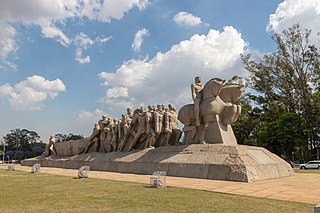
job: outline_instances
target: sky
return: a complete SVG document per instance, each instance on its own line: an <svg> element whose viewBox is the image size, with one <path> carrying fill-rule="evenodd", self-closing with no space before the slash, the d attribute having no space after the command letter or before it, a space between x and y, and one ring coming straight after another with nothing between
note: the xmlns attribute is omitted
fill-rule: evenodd
<svg viewBox="0 0 320 213"><path fill-rule="evenodd" d="M320 26L316 20L320 20L320 0L197 0L18 0L0 0L0 139L11 130L18 128L36 131L44 142L48 141L50 134L79 134L85 136L91 135L93 126L104 114L119 119L127 107L136 108L153 104L174 104L178 109L185 104L192 103L190 88L195 76L202 76L203 83L214 77L229 79L236 75L243 77L249 75L244 69L240 56L243 52L260 55L276 51L276 47L271 36L299 22L302 28L312 29L311 41L318 44L319 38Z"/></svg>

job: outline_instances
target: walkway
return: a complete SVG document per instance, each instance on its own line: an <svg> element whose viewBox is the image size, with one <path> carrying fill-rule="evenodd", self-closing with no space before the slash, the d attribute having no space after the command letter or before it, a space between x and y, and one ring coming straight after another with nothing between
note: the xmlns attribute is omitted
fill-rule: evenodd
<svg viewBox="0 0 320 213"><path fill-rule="evenodd" d="M316 204L320 203L320 174L296 174L295 176L261 181L250 183L202 179L175 177L167 176L166 182L168 186L188 188L233 194L258 197L292 201L312 204ZM95 171L90 171L89 177L92 178L113 180L122 181L134 182L138 183L149 184L150 175L142 175ZM77 170L45 167L41 167L40 173L43 173L59 175L76 177L78 172ZM31 167L17 165L16 170L31 172Z"/></svg>

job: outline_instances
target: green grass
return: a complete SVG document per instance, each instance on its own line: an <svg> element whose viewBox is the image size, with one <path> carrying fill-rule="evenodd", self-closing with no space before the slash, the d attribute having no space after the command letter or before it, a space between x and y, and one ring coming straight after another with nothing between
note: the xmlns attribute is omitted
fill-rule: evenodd
<svg viewBox="0 0 320 213"><path fill-rule="evenodd" d="M71 177L59 176L44 174L36 174L19 171L11 171L0 169L0 187L1 191L0 204L0 212L108 212L206 212L230 212L234 213L243 212L252 212L256 213L263 212L281 213L290 212L313 212L313 205L293 202L234 195L182 188L169 187L161 189L150 188L147 185L116 181L93 179L74 179Z"/></svg>
<svg viewBox="0 0 320 213"><path fill-rule="evenodd" d="M316 174L320 174L320 170L316 169L310 169L304 170L297 168L295 168L294 171L296 173L309 173Z"/></svg>

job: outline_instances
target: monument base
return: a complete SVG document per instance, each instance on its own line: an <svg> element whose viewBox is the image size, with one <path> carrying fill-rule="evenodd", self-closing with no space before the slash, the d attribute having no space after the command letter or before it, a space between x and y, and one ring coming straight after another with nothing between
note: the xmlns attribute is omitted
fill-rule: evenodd
<svg viewBox="0 0 320 213"><path fill-rule="evenodd" d="M287 162L264 148L242 145L230 146L219 144L191 144L193 145L173 146L165 146L154 149L150 148L142 150L136 150L129 152L122 152L100 153L96 152L72 156L64 157L55 156L27 159L22 162L22 166L31 166L39 162L42 167L55 167L71 169L78 169L82 166L90 166L90 170L105 171L125 173L146 174L150 175L155 171L166 171L167 176L172 176L219 180L250 182L267 179L284 177L294 175L293 170Z"/></svg>

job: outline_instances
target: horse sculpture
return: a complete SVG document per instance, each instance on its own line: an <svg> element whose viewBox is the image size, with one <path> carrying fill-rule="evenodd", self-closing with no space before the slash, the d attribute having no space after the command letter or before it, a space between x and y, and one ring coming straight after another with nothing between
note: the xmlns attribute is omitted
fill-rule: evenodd
<svg viewBox="0 0 320 213"><path fill-rule="evenodd" d="M185 125L183 129L185 136L184 140L185 144L200 143L221 143L229 145L236 145L237 143L231 126L237 119L241 111L241 106L235 104L243 92L243 85L237 84L230 84L219 78L213 78L206 83L202 91L202 99L200 102L200 126L195 126L195 121L194 104L189 104L184 106L179 110L178 117L179 121Z"/></svg>

